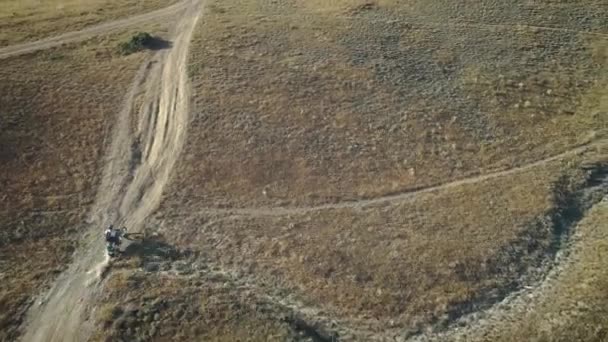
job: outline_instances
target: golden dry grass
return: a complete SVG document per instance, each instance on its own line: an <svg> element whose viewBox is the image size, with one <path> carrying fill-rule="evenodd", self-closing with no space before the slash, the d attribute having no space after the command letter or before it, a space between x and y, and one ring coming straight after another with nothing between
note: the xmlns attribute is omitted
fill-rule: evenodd
<svg viewBox="0 0 608 342"><path fill-rule="evenodd" d="M147 274L131 269L126 269L119 272L114 272L108 282L108 290L98 302L103 304L100 312L97 316L104 327L93 340L101 340L111 341L117 338L142 339L149 341L190 341L194 340L209 341L281 341L292 340L293 332L288 324L270 314L271 306L251 291L237 288L227 282L205 281L160 275L156 273ZM128 291L129 297L124 296Z"/></svg>
<svg viewBox="0 0 608 342"><path fill-rule="evenodd" d="M188 144L158 218L165 230L179 228L171 243L203 251L226 269L236 269L252 277L267 290L288 293L334 318L377 331L394 327L417 329L445 324L462 313L497 300L522 283L526 275L540 276L542 263L553 256L555 235L548 215L557 209L563 179L580 184L576 164L554 163L517 174L419 196L415 200L362 210L332 210L275 218L237 218L181 217L176 212L195 213L199 207L301 205L374 197L520 165L554 155L606 135L607 39L599 22L584 23L568 16L569 7L548 5L545 17L541 5L526 7L521 3L505 5L481 1L463 7L461 2L434 1L320 2L210 1L206 17L194 41L190 69L196 113L189 128Z"/></svg>
<svg viewBox="0 0 608 342"><path fill-rule="evenodd" d="M607 308L608 300L605 289L608 284L608 276L605 265L605 255L608 251L607 239L608 235L608 207L605 202L591 209L587 217L583 219L577 229L577 243L572 248L571 255L565 263L559 274L548 282L552 285L538 299L529 301L515 320L501 321L483 337L470 337L466 340L477 341L592 341L605 341L608 337L608 315Z"/></svg>
<svg viewBox="0 0 608 342"><path fill-rule="evenodd" d="M98 23L145 12L171 5L178 0L89 0L85 1L75 0L47 0L43 1L31 0L0 0L0 46L4 46L44 38L66 32L73 31Z"/></svg>
<svg viewBox="0 0 608 342"><path fill-rule="evenodd" d="M556 204L553 185L561 165L555 165L548 170L539 169L522 174L459 187L448 191L422 195L414 201L363 210L333 210L281 218L222 220L202 226L196 221L185 224L179 220L165 224L173 227L188 226L192 231L185 229L176 238L176 243L205 251L224 266L241 270L267 284L288 289L304 301L345 319L372 318L383 322L394 321L396 326L414 327L457 315L462 304L483 300L496 300L505 294L531 268L539 267L542 260L547 257L554 237L550 221L545 217Z"/></svg>
<svg viewBox="0 0 608 342"><path fill-rule="evenodd" d="M390 11L393 5L380 3L366 10L351 12L361 6L347 1L327 2L330 9L307 2L210 1L204 24L194 42L190 68L197 114L192 123L190 139L177 183L186 199L220 205L316 203L375 196L443 182L493 169L508 168L552 155L604 134L608 127L608 119L599 103L608 80L605 59L601 57L608 40L604 37L579 33L564 30L524 29L497 20L498 27L485 22L466 24L446 20L452 15L446 2L412 3L416 10ZM433 13L436 20L428 22L411 14L418 12ZM467 9L475 13L485 6L482 2Z"/></svg>
<svg viewBox="0 0 608 342"><path fill-rule="evenodd" d="M147 228L171 231L171 243L203 252L212 262L253 280L260 293L251 296L227 280L161 277L132 270L136 263L129 259L111 274L98 318L113 329L100 331L97 339L111 339L117 334L155 339L254 340L287 340L294 329L282 321L283 309L257 310L256 306L265 293L287 293L344 323L380 331L395 327L419 329L448 322L471 303L490 304L521 283L522 277L552 256L553 228L545 218L556 207L557 180L568 179L575 185L581 181L576 164L556 163L517 174L419 196L412 200L372 208L328 210L284 217L212 218L195 214L199 207L314 204L379 196L523 164L555 154L604 135L608 125L606 37L587 33L603 31L594 14L588 23L566 13L589 13L586 6L502 4L482 0L464 7L462 1L228 1L210 1L194 42L190 65L195 111L188 133L188 144L157 217L163 223L148 222ZM3 339L14 339L26 304L67 262L76 242L65 237L77 233L95 190L107 129L142 55L117 57L115 47L127 34L4 61L0 76L1 136L3 168L0 177L8 195L0 197L2 234L2 278L0 305L8 309L0 318ZM583 258L582 271L572 273L556 294L564 300L545 303L549 310L562 310L578 298L602 305L602 275L594 277L604 245L598 237ZM546 340L568 337L591 340L602 338L602 310L599 306L549 333L532 325L545 319L542 310L531 315L528 323L497 335L505 340L530 334ZM69 22L80 28L102 18L95 14L82 13L75 1L68 15L55 24L49 7L21 24L14 17L6 42L26 40L63 30ZM157 299L167 301L154 333L146 317L126 316L132 306L142 307ZM107 8L102 1L87 9L104 8L103 20L134 11L135 0ZM577 276L593 280L591 285L573 295L569 292ZM20 25L40 20L30 36ZM601 227L602 215L590 219L592 227ZM545 8L551 15L538 15Z"/></svg>
<svg viewBox="0 0 608 342"><path fill-rule="evenodd" d="M0 273L2 277L0 288L0 300L3 309L0 315L0 340L13 340L24 315L24 310L39 292L44 289L69 262L73 251L77 248L78 240L96 192L106 140L116 113L145 54L137 54L127 57L121 57L116 49L118 42L128 39L130 32L123 32L112 36L97 38L85 42L51 50L4 60L0 76L0 138L0 159L3 166L0 171L0 180L3 190L0 200Z"/></svg>

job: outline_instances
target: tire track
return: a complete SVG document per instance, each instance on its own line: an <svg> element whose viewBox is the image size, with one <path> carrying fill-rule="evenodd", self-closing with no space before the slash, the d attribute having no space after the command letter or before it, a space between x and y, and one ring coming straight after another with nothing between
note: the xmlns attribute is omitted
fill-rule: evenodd
<svg viewBox="0 0 608 342"><path fill-rule="evenodd" d="M183 4L183 13L172 33L173 48L159 51L142 67L115 124L113 138L106 157L106 165L96 200L92 210L93 216L82 246L74 256L74 261L64 273L60 275L50 290L42 299L40 304L30 307L23 341L86 341L93 331L95 309L88 305L103 288L103 283L99 278L108 262L101 239L101 230L108 221L128 225L131 231L137 231L147 217L155 210L161 199L162 192L184 143L189 113L189 94L187 69L186 65L191 37L201 12L199 0L189 0ZM132 142L138 140L138 136L146 137L140 144L150 152L133 168ZM130 127L133 113L140 122L155 121L156 125L141 126L136 132ZM135 99L141 95L143 99L141 107L135 111Z"/></svg>
<svg viewBox="0 0 608 342"><path fill-rule="evenodd" d="M112 30L127 27L151 20L186 12L177 24L173 37L174 49L156 52L153 61L142 68L131 93L127 97L127 104L117 123L104 177L93 212L95 216L83 248L76 254L75 261L66 272L62 274L44 300L45 304L31 308L25 341L84 341L93 328L90 318L95 309L87 307L87 303L101 290L102 284L88 272L99 263L104 252L99 240L99 228L111 217L137 231L143 222L158 206L164 188L184 144L189 106L188 78L186 70L189 42L198 18L198 1L187 0L161 10L100 25L36 42L22 44L0 49L0 59L31 52L85 39ZM357 209L394 202L410 200L421 194L434 192L505 176L528 170L568 157L588 152L593 149L606 147L606 140L598 140L551 157L513 168L380 197L303 207L273 207L224 209L220 208L204 208L201 213L212 214L250 216L280 216L313 212L323 210L350 208ZM143 97L143 103L137 115L138 128L131 128L129 124L136 96ZM141 154L141 160L133 165L134 154L131 148L133 141L140 141L135 154Z"/></svg>
<svg viewBox="0 0 608 342"><path fill-rule="evenodd" d="M150 21L176 15L187 7L189 1L183 0L173 5L155 11L104 23L85 28L81 30L70 32L36 41L23 43L0 48L0 59L4 59L15 56L55 47L65 44L81 41L111 31L138 25Z"/></svg>
<svg viewBox="0 0 608 342"><path fill-rule="evenodd" d="M387 195L380 197L324 204L313 206L289 207L253 207L231 208L203 208L197 212L201 214L216 215L249 216L247 217L282 216L304 214L317 211L341 209L357 209L394 202L402 202L414 199L418 195L440 191L506 176L522 172L559 160L569 157L588 152L594 149L608 148L608 140L604 139L600 139L579 146L559 154L527 164L505 170L493 172L430 186Z"/></svg>

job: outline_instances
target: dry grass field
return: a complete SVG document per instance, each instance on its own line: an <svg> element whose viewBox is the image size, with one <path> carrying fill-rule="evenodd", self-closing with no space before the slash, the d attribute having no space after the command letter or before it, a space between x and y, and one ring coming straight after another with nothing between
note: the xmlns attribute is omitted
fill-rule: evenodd
<svg viewBox="0 0 608 342"><path fill-rule="evenodd" d="M94 341L524 341L606 341L606 315L608 274L605 270L608 176L608 27L604 0L562 1L330 0L207 0L192 43L188 65L192 102L184 147L157 211L145 221L142 235L112 264L103 281L105 291L92 302L98 329ZM0 198L0 307L0 340L12 340L19 334L26 307L69 262L97 189L111 123L145 53L121 56L115 48L131 31L3 61L0 77L0 179L5 190ZM175 1L100 1L85 5L74 0L58 10L54 2L28 10L27 2L6 2L6 28L0 35L0 46L55 34L108 19L146 11ZM41 22L26 34L18 17ZM137 30L160 31L155 25Z"/></svg>
<svg viewBox="0 0 608 342"><path fill-rule="evenodd" d="M0 274L2 281L0 287L0 340L13 340L26 309L33 301L33 297L53 280L70 261L89 213L88 209L94 199L103 163L102 158L112 124L126 92L145 55L137 54L126 57L119 55L117 44L128 39L132 32L123 32L118 34L33 54L3 60L0 72L0 158L2 165L0 176L3 191L0 200Z"/></svg>
<svg viewBox="0 0 608 342"><path fill-rule="evenodd" d="M418 337L423 333L444 333L466 313L489 308L512 291L545 278L557 251L569 247L563 244L589 208L606 194L606 185L586 193L598 178L597 170L583 172L579 167L585 158L574 158L523 173L422 195L407 201L362 209L340 209L283 217L245 217L196 215L194 210L185 215L164 207L147 226L148 235L161 234L137 247L117 266L108 283L112 292L99 300L101 324L107 326L111 338L128 336L161 341L171 336L185 342L199 335L211 340L332 340L389 340L394 336L401 338ZM563 302L567 310L559 317L568 317L568 330L562 327L554 335L518 317L495 321L489 336L506 341L523 334L522 324L530 334L566 341L566 336L579 336L586 341L596 341L592 337L602 333L601 260L606 225L600 220L583 219L581 226L593 222L593 234L585 233L587 228L576 229L575 251L584 257L572 259L572 267L556 278L559 301L544 300L532 318L541 324L555 324L543 314L557 315ZM568 290L570 279L585 280L585 291ZM487 340L473 331L467 340ZM580 296L586 297L582 305L576 301ZM222 295L214 291L218 286ZM237 335L248 330L248 335Z"/></svg>
<svg viewBox="0 0 608 342"><path fill-rule="evenodd" d="M591 211L578 228L581 238L577 241L579 244L572 253L574 254L573 261L567 264L558 282L554 282L546 295L535 304L534 310L522 316L520 321L498 327L492 335L499 341L522 340L526 339L560 341L605 341L608 337L608 312L606 311L608 300L604 290L608 284L604 256L608 251L607 238L608 206L604 204Z"/></svg>
<svg viewBox="0 0 608 342"><path fill-rule="evenodd" d="M98 318L103 329L93 340L114 340L118 339L141 340L164 340L170 338L178 340L236 341L294 340L299 334L287 323L277 319L273 305L249 289L232 283L229 279L219 276L198 276L194 278L155 274L154 278L141 272L116 272L108 282L108 288L117 290L107 294L102 298ZM126 291L134 293L126 299L122 294Z"/></svg>
<svg viewBox="0 0 608 342"><path fill-rule="evenodd" d="M556 253L574 244L568 239L588 210L606 194L606 185L594 187L605 168L605 150L571 156L501 176L366 206L356 204L359 200L388 196L529 164L605 138L608 126L607 68L608 26L599 14L605 5L599 2L498 4L494 2L390 1L211 1L193 44L190 66L195 112L188 130L188 142L163 205L147 226L147 232L164 235L168 244L194 254L185 261L137 258L124 271L150 279L164 275L200 281L199 288L210 286L206 275L216 272L245 283L274 302L269 316L277 322L289 322L285 317L304 317L304 328L305 334L262 338L253 328L248 340L390 340L421 339L441 333L439 340L457 339L450 329L466 322L468 313L491 308L511 293L542 280L553 267ZM472 331L466 340L525 340L527 335L542 340L602 340L602 306L596 252L585 256L583 278L595 284L577 295L565 289L575 276L564 272L559 301L545 300L536 313L510 318L511 324L494 324L486 336ZM574 314L558 329L542 328L556 323L546 316L572 304L580 295L592 301L586 314ZM158 341L176 333L188 341L188 326L151 334L144 317L131 324ZM594 220L595 233L586 243L599 249L606 226ZM181 297L174 280L164 280L154 285ZM240 331L211 313L199 312L202 319ZM582 168L591 157L602 163L594 172ZM174 302L164 313L180 311ZM216 309L233 316L232 309Z"/></svg>
<svg viewBox="0 0 608 342"><path fill-rule="evenodd" d="M337 8L301 2L212 1L195 43L191 66L197 108L185 157L190 160L176 176L181 184L194 183L183 196L191 201L227 206L263 204L310 204L379 196L522 164L548 157L605 134L607 126L606 105L606 37L562 30L520 28L516 26L460 25L440 16L450 11L438 2L412 4L417 11L434 11L436 19L430 22L400 11L381 5L362 7L353 5L362 2L332 1ZM492 4L480 2L465 9L476 14ZM596 31L607 32L606 27L597 26ZM561 16L569 16L566 8Z"/></svg>
<svg viewBox="0 0 608 342"><path fill-rule="evenodd" d="M145 12L164 7L176 2L176 0L58 0L0 0L0 47L28 41L40 39L70 31L75 31L94 24Z"/></svg>

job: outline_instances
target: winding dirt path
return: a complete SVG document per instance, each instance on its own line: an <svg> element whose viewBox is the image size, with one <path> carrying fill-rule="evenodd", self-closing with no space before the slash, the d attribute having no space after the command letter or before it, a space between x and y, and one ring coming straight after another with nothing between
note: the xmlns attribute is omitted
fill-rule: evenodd
<svg viewBox="0 0 608 342"><path fill-rule="evenodd" d="M102 290L103 284L99 276L107 264L103 243L99 243L103 227L110 222L124 224L132 231L139 230L145 218L153 212L159 204L163 190L184 143L189 113L189 98L187 62L190 39L201 12L199 0L189 0L180 4L182 12L172 33L173 48L156 52L149 61L141 68L115 125L113 139L106 157L106 165L96 201L92 210L92 219L81 249L75 255L73 264L60 276L40 304L31 306L23 341L85 341L95 327L91 319L95 309L87 305ZM138 122L138 127L130 127L133 121ZM139 109L134 108L136 102L141 104Z"/></svg>
<svg viewBox="0 0 608 342"><path fill-rule="evenodd" d="M170 16L180 16L172 33L173 48L166 50L160 50L141 68L118 116L106 158L106 165L96 201L92 209L88 232L79 251L75 255L73 264L59 277L39 305L31 306L23 341L85 341L94 328L91 318L95 311L88 303L101 291L103 284L97 273L107 264L103 244L99 243L102 229L109 221L123 224L133 231L139 230L144 221L158 206L164 189L184 144L189 114L189 92L186 65L190 40L201 12L199 0L185 0L166 8L144 14L98 25L38 41L0 48L0 59L49 48L86 39L99 34ZM608 146L607 140L598 140L592 143L576 147L560 154L517 167L381 197L303 207L213 208L203 208L200 213L223 215L260 216L281 216L307 213L322 210L351 208L357 209L394 202L411 200L420 195L519 173L548 163ZM137 102L142 104L139 108L135 108Z"/></svg>
<svg viewBox="0 0 608 342"><path fill-rule="evenodd" d="M559 160L588 152L595 149L599 149L608 148L608 140L602 139L581 145L556 155L527 164L508 169L479 175L417 189L409 190L402 192L379 197L330 203L313 206L289 207L253 207L231 208L203 208L198 212L202 214L242 216L256 217L271 216L282 216L304 214L316 211L338 209L360 209L376 205L382 205L392 202L401 202L410 200L419 195L444 190L506 176L522 172Z"/></svg>
<svg viewBox="0 0 608 342"><path fill-rule="evenodd" d="M4 59L10 57L18 55L46 49L69 43L85 40L94 36L111 31L138 25L149 21L156 20L176 15L187 7L189 2L188 0L184 0L172 5L161 9L135 16L120 19L85 28L78 31L74 31L36 41L19 44L0 48L0 59Z"/></svg>

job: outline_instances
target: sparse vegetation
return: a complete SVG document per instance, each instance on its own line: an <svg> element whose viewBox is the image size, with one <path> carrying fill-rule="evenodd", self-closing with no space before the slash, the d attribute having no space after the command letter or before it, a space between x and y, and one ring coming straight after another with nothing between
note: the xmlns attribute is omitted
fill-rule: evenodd
<svg viewBox="0 0 608 342"><path fill-rule="evenodd" d="M577 158L482 182L415 197L412 201L352 209L324 210L278 217L218 217L200 212L201 206L257 208L303 206L383 196L529 163L607 136L608 117L595 114L602 110L600 89L606 89L606 62L599 57L606 39L583 31L602 31L599 25L588 27L569 16L567 6L546 8L553 18L529 11L521 4L509 4L509 12L497 4L481 1L461 7L443 2L358 1L278 3L247 1L215 1L194 43L191 71L197 114L190 126L188 144L170 193L157 216L167 233L172 227L182 227L172 243L203 251L222 267L255 279L255 283L270 293L295 295L307 310L317 308L346 327L415 335L429 330L438 332L466 312L485 307L526 283L542 277L555 252L552 213L559 212L561 193L575 194L555 182L568 178L574 187L581 182ZM169 214L175 210L192 213L185 219Z"/></svg>
<svg viewBox="0 0 608 342"><path fill-rule="evenodd" d="M560 238L554 234L555 222L564 209L560 209L563 196L572 197L574 189L581 186L580 175L572 175L572 185L554 185L557 180L552 174L561 169L562 165L554 165L548 169L537 169L531 172L419 196L414 200L361 210L352 209L330 210L281 218L272 217L213 220L214 224L192 223L195 232L182 231L184 238L175 240L175 244L200 249L227 268L257 279L271 292L279 288L304 302L330 313L333 319L340 318L344 321L356 320L359 327L369 324L371 329L406 328L412 331L421 331L438 322L445 324L468 311L481 308L498 300L533 277L541 277L543 264L555 253L553 241ZM177 218L165 223L167 227L186 225ZM222 248L212 248L220 240ZM360 317L370 318L364 324Z"/></svg>
<svg viewBox="0 0 608 342"><path fill-rule="evenodd" d="M40 292L45 290L70 262L86 224L89 207L94 201L107 133L123 98L142 59L138 57L118 58L113 50L117 41L124 38L125 33L106 38L93 40L48 51L4 60L0 75L0 136L2 167L0 171L0 182L3 186L3 194L0 199L0 272L2 279L0 287L0 341L15 341L25 316L25 310Z"/></svg>
<svg viewBox="0 0 608 342"><path fill-rule="evenodd" d="M106 327L110 326L113 322L123 314L123 310L120 306L113 304L106 304L101 306L97 315L98 319L102 322L102 324Z"/></svg>
<svg viewBox="0 0 608 342"><path fill-rule="evenodd" d="M138 32L131 37L128 41L120 43L119 46L119 50L122 55L127 55L151 48L154 44L155 38L150 35L149 33L145 32Z"/></svg>
<svg viewBox="0 0 608 342"><path fill-rule="evenodd" d="M187 127L187 145L176 165L159 209L145 223L144 232L109 269L93 305L99 329L92 340L266 341L405 340L409 338L478 341L601 341L608 338L605 288L608 284L603 257L608 251L605 173L608 151L592 149L489 178L454 182L529 164L608 137L608 37L602 1L559 2L433 0L348 0L322 1L210 0L193 43L188 73L191 93L193 108ZM18 339L28 306L70 262L96 194L103 154L116 111L145 55L134 52L169 44L151 35L158 27L144 27L136 34L125 33L5 60L0 71L0 179L5 194L0 199L0 341ZM69 0L60 12L54 0L33 9L15 1L1 9L0 46L53 34L110 18L159 7L163 1L95 0L83 11L83 2ZM515 290L523 291L526 309L511 301L492 307ZM467 318L468 313L489 309L488 314ZM361 199L385 198L362 205Z"/></svg>
<svg viewBox="0 0 608 342"><path fill-rule="evenodd" d="M177 340L185 341L201 339L207 341L287 341L298 340L299 334L287 323L276 319L275 314L284 315L283 310L266 301L254 291L240 287L226 279L215 278L203 272L195 279L188 280L177 275L153 273L146 277L139 273L143 280L139 287L146 290L134 291L127 301L124 295L128 288L112 286L100 301L121 303L126 309L117 317L113 316L111 328L101 332L95 339L102 340L105 334L106 340L123 339L161 340L169 336ZM135 275L142 271L131 270ZM104 321L104 314L97 318Z"/></svg>
<svg viewBox="0 0 608 342"><path fill-rule="evenodd" d="M415 2L411 4L379 2L369 10L353 14L348 10L366 2L351 1L307 2L292 6L282 2L230 1L212 3L217 12L209 13L194 44L191 70L201 70L192 80L198 115L192 123L187 154L196 162L182 164L183 170L176 174L185 198L223 206L288 205L322 203L390 194L541 159L606 134L608 116L598 116L597 98L606 85L606 63L597 63L598 45L607 43L605 39L566 30L519 29L506 25L493 25L480 19L479 25L447 22L441 18L453 16L446 2ZM434 14L432 22L393 9L402 5L414 13ZM483 1L462 8L479 16L480 9L494 6ZM504 20L515 20L521 5L513 5Z"/></svg>
<svg viewBox="0 0 608 342"><path fill-rule="evenodd" d="M461 331L459 336L462 340L473 341L509 341L522 340L545 341L604 341L608 337L606 329L607 324L606 299L603 289L608 283L605 264L600 257L608 251L606 243L606 222L608 211L608 206L603 202L591 209L577 227L572 245L567 247L568 256L540 289L525 294L522 305L512 305L510 313L519 319L511 320L500 314L488 317L480 325ZM484 339L477 338L484 335Z"/></svg>
<svg viewBox="0 0 608 342"><path fill-rule="evenodd" d="M177 0L91 0L87 1L73 0L47 0L39 2L16 0L1 0L0 5L0 47L44 38L79 29L106 21L130 16L135 14L139 14L161 8L177 2Z"/></svg>

